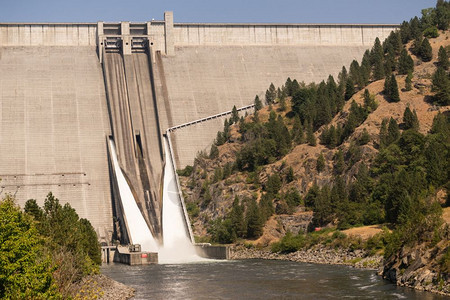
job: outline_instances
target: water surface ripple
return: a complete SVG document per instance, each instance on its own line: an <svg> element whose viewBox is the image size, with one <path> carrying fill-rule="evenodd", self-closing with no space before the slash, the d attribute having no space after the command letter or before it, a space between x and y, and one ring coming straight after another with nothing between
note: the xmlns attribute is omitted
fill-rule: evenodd
<svg viewBox="0 0 450 300"><path fill-rule="evenodd" d="M350 267L312 264L283 261L259 260L243 260L239 261L216 261L204 263L133 266L116 264L102 265L102 272L106 275L136 289L136 299L426 299L450 299L447 297L395 286L376 275L375 271L355 269Z"/></svg>

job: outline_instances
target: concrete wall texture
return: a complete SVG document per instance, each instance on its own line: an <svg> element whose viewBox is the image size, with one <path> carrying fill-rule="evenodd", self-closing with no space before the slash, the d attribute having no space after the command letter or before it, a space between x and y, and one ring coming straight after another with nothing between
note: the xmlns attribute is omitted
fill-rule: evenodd
<svg viewBox="0 0 450 300"><path fill-rule="evenodd" d="M50 190L64 203L69 202L77 211L81 217L88 218L97 230L100 237L108 238L108 232L112 227L112 219L106 146L105 141L110 129L101 66L98 61L94 47L69 47L38 46L34 47L0 47L0 183L2 194L8 193L15 194L21 207L30 198L36 199L41 206L46 195Z"/></svg>
<svg viewBox="0 0 450 300"><path fill-rule="evenodd" d="M153 116L152 107L158 107L160 134L170 127L229 110L235 105L239 107L252 104L257 93L261 98L271 82L280 87L288 77L307 82L324 80L329 74L337 75L343 65L348 66L353 59L360 60L364 51L371 47L376 36L383 40L397 25L270 24L213 24L173 23L173 13L166 12L163 20L144 23L26 24L0 24L0 164L1 192L15 194L21 206L30 198L36 198L41 205L46 194L51 190L63 203L69 202L82 217L90 219L101 238L109 242L113 228L110 180L106 139L111 133L111 125L114 121L108 110L111 104L105 89L105 79L98 53L102 53L106 36L121 38L132 43L137 38L148 40L151 51L151 67L143 66L149 62L131 48L134 70L150 70L149 75L141 76L146 82L136 81L137 93L127 93L130 102L139 101L144 115ZM218 130L222 129L224 117L179 129L172 134L178 168L192 163L197 151L208 149ZM158 156L154 149L149 149L153 156ZM141 129L154 133L155 128ZM139 100L132 99L134 94L139 94ZM153 133L147 139L156 140Z"/></svg>

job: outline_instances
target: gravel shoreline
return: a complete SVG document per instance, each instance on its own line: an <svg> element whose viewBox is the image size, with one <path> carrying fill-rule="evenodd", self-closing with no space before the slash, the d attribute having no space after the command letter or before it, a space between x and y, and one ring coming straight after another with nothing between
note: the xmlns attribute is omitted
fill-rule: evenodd
<svg viewBox="0 0 450 300"><path fill-rule="evenodd" d="M383 257L379 255L370 256L364 250L355 250L355 251L340 249L331 249L320 245L309 249L286 254L273 253L268 250L252 248L247 248L241 245L230 247L230 259L236 260L243 259L259 259L282 260L310 263L341 265L346 265L354 267L375 270L379 271L383 264Z"/></svg>
<svg viewBox="0 0 450 300"><path fill-rule="evenodd" d="M79 287L77 292L75 298L80 299L98 299L105 300L109 299L120 300L126 300L134 297L135 291L134 289L126 285L116 281L102 274L97 274L88 276L82 279L78 286Z"/></svg>

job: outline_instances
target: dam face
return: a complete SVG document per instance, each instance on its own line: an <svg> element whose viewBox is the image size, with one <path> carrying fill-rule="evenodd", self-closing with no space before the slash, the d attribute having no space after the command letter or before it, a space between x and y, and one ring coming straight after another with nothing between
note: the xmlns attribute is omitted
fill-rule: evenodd
<svg viewBox="0 0 450 300"><path fill-rule="evenodd" d="M113 238L120 238L124 243L129 240L110 157L109 137L114 140L119 164L148 226L157 239L162 237L161 207L163 170L165 157L162 135L169 128L230 110L234 105L239 108L252 104L256 95L262 97L271 82L280 87L288 77L309 83L326 79L329 74L337 75L343 65L348 66L353 59L360 60L365 50L371 47L375 38L385 39L398 25L262 24L214 24L174 23L172 13L167 12L163 20L143 23L21 24L0 24L0 184L2 193L14 194L22 207L29 198L37 199L40 205L50 190L64 203L68 201L81 217L89 219L103 242L110 243ZM171 136L176 165L180 168L192 163L197 151L208 149L226 117L219 117L173 130Z"/></svg>

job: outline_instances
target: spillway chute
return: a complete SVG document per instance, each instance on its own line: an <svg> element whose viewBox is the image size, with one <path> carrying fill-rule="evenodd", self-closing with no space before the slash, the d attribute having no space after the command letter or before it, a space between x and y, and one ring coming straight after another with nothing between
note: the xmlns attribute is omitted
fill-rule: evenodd
<svg viewBox="0 0 450 300"><path fill-rule="evenodd" d="M117 156L115 144L112 138L109 138L109 145L112 168L115 175L116 183L119 195L117 195L120 199L124 219L126 224L127 230L131 244L140 244L142 251L153 252L157 252L159 247L157 242L153 236L136 202L133 193L120 167Z"/></svg>

